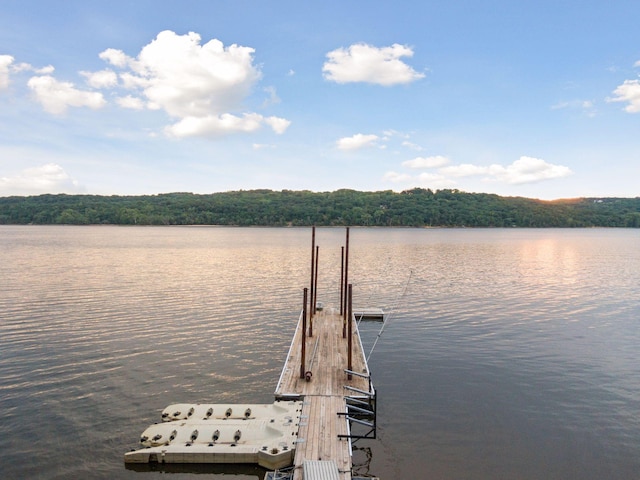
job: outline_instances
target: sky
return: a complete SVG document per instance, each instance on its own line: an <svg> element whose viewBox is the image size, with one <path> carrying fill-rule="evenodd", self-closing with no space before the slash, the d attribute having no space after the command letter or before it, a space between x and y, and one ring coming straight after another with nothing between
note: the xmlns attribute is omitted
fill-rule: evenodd
<svg viewBox="0 0 640 480"><path fill-rule="evenodd" d="M401 1L156 0L100 1L1 0L0 5L0 196L51 194L137 195L176 192L209 193L252 189L333 191L345 188L363 191L404 190L414 188L447 189L544 199L640 196L640 1L497 0Z"/></svg>

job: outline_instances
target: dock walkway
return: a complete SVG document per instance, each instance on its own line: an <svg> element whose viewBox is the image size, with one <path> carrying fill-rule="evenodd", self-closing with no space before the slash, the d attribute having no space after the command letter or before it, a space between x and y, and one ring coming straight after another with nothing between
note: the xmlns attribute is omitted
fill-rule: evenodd
<svg viewBox="0 0 640 480"><path fill-rule="evenodd" d="M346 414L348 397L361 397L368 404L375 396L356 323L351 319L351 374L346 372L349 360L348 331L342 316L332 309L317 312L312 321L308 322L305 343L305 358L304 371L311 379L301 378L303 321L301 316L275 393L276 399L292 399L303 400L303 404L294 459L294 480L302 480L306 464L315 464L319 461L336 463L337 469L336 479L351 480L352 463L349 420ZM313 336L309 335L311 327ZM346 335L343 339L343 330Z"/></svg>

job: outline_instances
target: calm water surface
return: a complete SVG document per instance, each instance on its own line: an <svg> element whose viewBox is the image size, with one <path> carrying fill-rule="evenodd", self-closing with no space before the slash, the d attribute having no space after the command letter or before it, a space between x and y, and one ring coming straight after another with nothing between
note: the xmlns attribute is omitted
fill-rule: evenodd
<svg viewBox="0 0 640 480"><path fill-rule="evenodd" d="M391 317L369 362L379 394L378 440L361 442L355 456L360 472L391 479L640 479L640 230L351 229L350 272L356 304L385 307ZM206 227L67 227L1 226L0 235L0 477L11 479L107 478L112 479L192 478L200 472L133 471L124 467L123 454L136 445L141 431L159 419L160 410L173 402L271 402L309 278L310 229L253 229ZM344 229L318 229L320 251L319 300L336 305ZM209 469L212 478L262 479L263 469ZM361 325L367 350L372 344L380 324Z"/></svg>

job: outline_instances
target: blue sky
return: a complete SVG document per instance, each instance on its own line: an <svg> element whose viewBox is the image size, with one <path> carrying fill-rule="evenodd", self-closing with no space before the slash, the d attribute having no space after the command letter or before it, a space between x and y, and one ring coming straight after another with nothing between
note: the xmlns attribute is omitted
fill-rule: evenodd
<svg viewBox="0 0 640 480"><path fill-rule="evenodd" d="M202 193L255 188L326 191L348 188L364 191L455 188L463 191L546 199L600 196L634 197L640 195L640 3L636 1L452 1L445 2L305 1L55 1L3 0L0 4L0 196L48 193L149 194L184 191Z"/></svg>

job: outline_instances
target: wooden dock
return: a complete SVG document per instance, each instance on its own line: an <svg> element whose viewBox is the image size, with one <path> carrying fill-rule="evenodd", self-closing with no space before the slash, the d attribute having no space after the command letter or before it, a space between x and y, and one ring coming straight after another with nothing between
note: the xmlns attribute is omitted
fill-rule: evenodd
<svg viewBox="0 0 640 480"><path fill-rule="evenodd" d="M351 441L354 436L351 426L355 421L360 428L372 431L370 438L375 438L375 395L356 323L352 314L350 324L334 309L325 309L306 322L301 316L275 392L276 399L302 399L303 403L294 460L294 471L293 480L302 480L305 471L321 466L328 470L317 477L344 480L352 480L352 456ZM351 354L349 354L349 331L351 335ZM302 346L304 334L304 354Z"/></svg>
<svg viewBox="0 0 640 480"><path fill-rule="evenodd" d="M363 349L356 319L385 320L382 309L361 309L354 314L352 299L352 285L348 283L348 264L349 228L346 229L346 247L342 247L342 258L340 288L340 309L320 307L316 301L319 247L315 246L315 226L312 231L311 289L304 288L303 307L275 393L276 403L272 405L175 404L168 407L162 416L162 424L154 424L141 435L139 448L125 454L125 464L176 463L256 463L271 470L265 478L295 480L355 480L352 461L353 440L376 437L376 395ZM232 412L244 412L240 417Z"/></svg>

